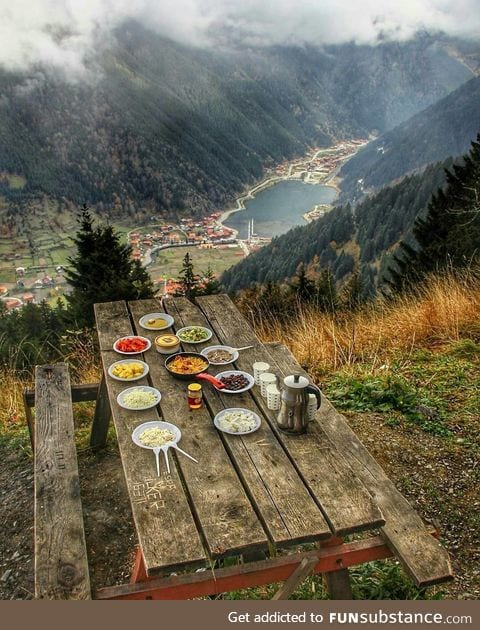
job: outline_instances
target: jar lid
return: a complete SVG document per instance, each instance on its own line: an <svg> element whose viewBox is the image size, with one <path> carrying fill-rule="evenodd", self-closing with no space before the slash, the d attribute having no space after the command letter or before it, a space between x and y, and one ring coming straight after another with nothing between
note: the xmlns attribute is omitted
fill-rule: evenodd
<svg viewBox="0 0 480 630"><path fill-rule="evenodd" d="M180 342L179 338L174 335L168 334L166 335L162 335L155 338L155 342L156 346L165 347L172 347L178 345Z"/></svg>
<svg viewBox="0 0 480 630"><path fill-rule="evenodd" d="M197 383L192 383L188 385L188 390L191 391L197 392L201 390L202 387L201 384Z"/></svg>

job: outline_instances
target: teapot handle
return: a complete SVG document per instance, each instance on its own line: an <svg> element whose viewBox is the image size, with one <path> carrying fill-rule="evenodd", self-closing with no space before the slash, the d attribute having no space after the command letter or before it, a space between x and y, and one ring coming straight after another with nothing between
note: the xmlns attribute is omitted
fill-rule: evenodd
<svg viewBox="0 0 480 630"><path fill-rule="evenodd" d="M317 410L320 408L321 404L321 393L319 388L315 385L310 384L305 388L306 392L315 394L315 395L317 399Z"/></svg>

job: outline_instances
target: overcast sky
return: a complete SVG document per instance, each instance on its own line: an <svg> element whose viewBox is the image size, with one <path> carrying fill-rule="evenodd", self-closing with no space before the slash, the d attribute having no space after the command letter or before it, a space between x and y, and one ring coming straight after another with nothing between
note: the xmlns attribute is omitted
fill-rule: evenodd
<svg viewBox="0 0 480 630"><path fill-rule="evenodd" d="M406 40L420 30L435 31L441 30L451 35L477 38L480 31L480 0L7 0L0 0L0 64L8 68L19 70L27 68L37 61L81 73L85 58L103 42L107 41L112 29L126 18L134 18L153 30L182 42L198 46L213 46L220 36L224 42L226 35L249 45L294 44L327 44L354 41L358 43L377 43L379 38Z"/></svg>

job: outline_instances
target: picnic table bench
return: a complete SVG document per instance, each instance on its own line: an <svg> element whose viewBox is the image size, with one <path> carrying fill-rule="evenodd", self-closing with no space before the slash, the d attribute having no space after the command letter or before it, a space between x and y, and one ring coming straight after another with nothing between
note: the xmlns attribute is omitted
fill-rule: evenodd
<svg viewBox="0 0 480 630"><path fill-rule="evenodd" d="M137 333L153 341L158 332L143 330L137 322L144 314L164 310L174 317L174 331L186 325L207 326L214 334L205 344L182 344L184 350L198 351L207 345L254 346L241 352L235 367L251 373L253 361L266 361L279 378L292 373L305 373L287 348L279 343L262 343L226 294L197 298L196 305L184 298L128 302L121 301L94 305L104 376L98 391L97 410L92 429L92 446L98 447L105 443L111 410L139 544L131 584L101 588L94 593L96 599L185 599L274 582L284 582L274 598L287 598L308 574L325 573L332 598L351 598L347 567L377 559L395 556L418 586L427 586L451 579L452 573L447 553L348 426L344 417L336 411L324 396L316 417L304 435L288 435L278 430L275 420L276 412L269 410L257 387L237 395L223 393L206 384L203 389L205 406L190 412L186 399L186 382L175 379L164 369L164 357L152 347L141 356L149 364L149 375L134 384L153 385L163 393L159 408L132 412L117 405L116 397L128 384L109 378L108 367L120 358L112 346L119 337ZM181 447L198 459L198 464L174 452L170 475L163 466L158 478L152 453L133 444L131 433L141 422L162 418L177 425L182 433ZM252 434L237 437L218 432L211 420L216 413L231 406L253 410L263 418L260 428ZM216 562L232 556L243 557L243 563L218 569ZM225 368L209 368L213 375Z"/></svg>

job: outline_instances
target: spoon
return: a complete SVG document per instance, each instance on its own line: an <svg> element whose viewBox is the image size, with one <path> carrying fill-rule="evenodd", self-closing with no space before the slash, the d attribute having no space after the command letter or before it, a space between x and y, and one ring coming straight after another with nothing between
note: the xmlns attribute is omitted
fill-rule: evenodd
<svg viewBox="0 0 480 630"><path fill-rule="evenodd" d="M251 346L247 346L238 348L231 348L234 350L238 352L238 351L254 348L254 346L253 345L249 345Z"/></svg>

